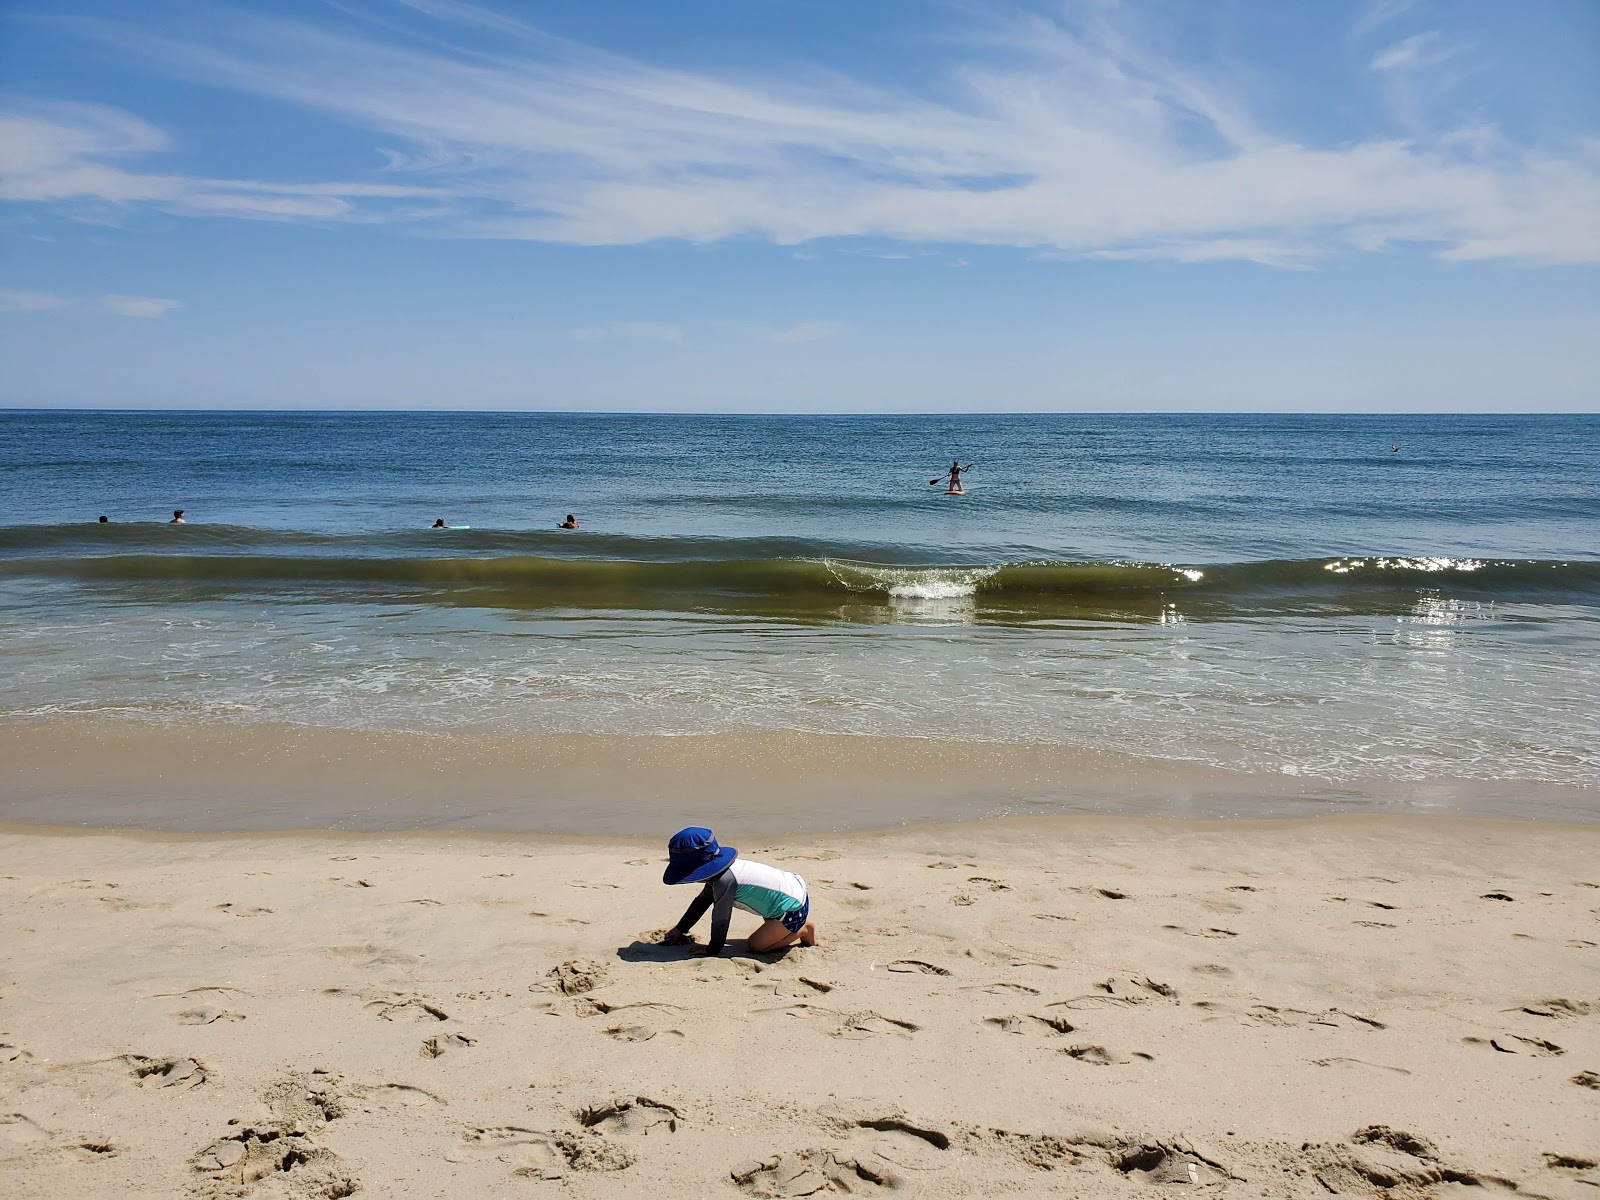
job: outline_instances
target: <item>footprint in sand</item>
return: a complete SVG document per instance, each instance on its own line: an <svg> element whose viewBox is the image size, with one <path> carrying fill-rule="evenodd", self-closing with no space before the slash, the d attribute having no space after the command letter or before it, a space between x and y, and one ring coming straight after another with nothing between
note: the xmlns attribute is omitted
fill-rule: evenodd
<svg viewBox="0 0 1600 1200"><path fill-rule="evenodd" d="M226 1001L235 997L249 997L251 993L243 989L225 985L202 985L180 992L156 994L150 998L173 998L198 1001L207 1000L215 1002Z"/></svg>
<svg viewBox="0 0 1600 1200"><path fill-rule="evenodd" d="M1526 1055L1538 1057L1551 1057L1566 1054L1565 1048L1543 1039L1512 1034L1502 1034L1491 1038L1468 1037L1462 1039L1464 1044L1489 1048L1501 1053Z"/></svg>
<svg viewBox="0 0 1600 1200"><path fill-rule="evenodd" d="M890 1112L882 1115L846 1117L828 1113L825 1109L823 1115L846 1131L856 1130L867 1135L867 1147L876 1158L906 1170L923 1171L938 1169L945 1165L944 1152L948 1151L952 1143L950 1135L929 1125L909 1120L900 1112Z"/></svg>
<svg viewBox="0 0 1600 1200"><path fill-rule="evenodd" d="M642 1136L676 1132L682 1114L674 1106L643 1096L618 1098L583 1108L574 1114L580 1125L603 1135Z"/></svg>
<svg viewBox="0 0 1600 1200"><path fill-rule="evenodd" d="M248 906L238 905L230 902L214 905L214 909L236 917L252 917L271 914L275 911L266 907Z"/></svg>
<svg viewBox="0 0 1600 1200"><path fill-rule="evenodd" d="M1570 1019L1600 1014L1600 1001L1573 1000L1562 998L1549 998L1506 1011L1517 1011L1534 1016L1558 1019Z"/></svg>
<svg viewBox="0 0 1600 1200"><path fill-rule="evenodd" d="M991 877L969 877L968 882L986 887L991 891L997 892L1011 890L1008 884L1000 880Z"/></svg>
<svg viewBox="0 0 1600 1200"><path fill-rule="evenodd" d="M992 983L980 985L969 985L966 990L977 990L993 994L1017 994L1037 996L1041 994L1039 989L1022 984L1006 981L997 981Z"/></svg>
<svg viewBox="0 0 1600 1200"><path fill-rule="evenodd" d="M1036 1035L1046 1037L1064 1036L1077 1032L1076 1027L1063 1017L1045 1014L1010 1014L984 1018L982 1023L1005 1033L1016 1035Z"/></svg>
<svg viewBox="0 0 1600 1200"><path fill-rule="evenodd" d="M1324 1027L1366 1032L1384 1030L1388 1026L1375 1018L1335 1008L1316 1012L1256 1003L1239 1018L1244 1024L1273 1027Z"/></svg>
<svg viewBox="0 0 1600 1200"><path fill-rule="evenodd" d="M830 1193L872 1194L895 1187L898 1182L883 1160L873 1153L818 1148L789 1152L763 1160L752 1160L735 1167L729 1172L733 1181L746 1195L767 1198L799 1197Z"/></svg>
<svg viewBox="0 0 1600 1200"><path fill-rule="evenodd" d="M365 1010L384 1020L393 1021L449 1021L449 1014L438 1006L419 997L408 997L401 999L376 999L365 1005Z"/></svg>
<svg viewBox="0 0 1600 1200"><path fill-rule="evenodd" d="M596 1133L574 1134L541 1131L515 1126L475 1128L465 1133L460 1146L445 1155L446 1161L458 1163L488 1157L513 1167L512 1174L523 1178L562 1179L570 1172L613 1171L628 1168L634 1161L634 1156L624 1147Z"/></svg>
<svg viewBox="0 0 1600 1200"><path fill-rule="evenodd" d="M1589 1090L1600 1091L1600 1075L1592 1071L1583 1071L1572 1077L1569 1082L1575 1085Z"/></svg>
<svg viewBox="0 0 1600 1200"><path fill-rule="evenodd" d="M1135 1051L1128 1056L1122 1056L1100 1045L1090 1044L1081 1044L1064 1048L1061 1053L1077 1061L1099 1066L1127 1065L1135 1061L1147 1062L1154 1061L1154 1056L1147 1053Z"/></svg>
<svg viewBox="0 0 1600 1200"><path fill-rule="evenodd" d="M1399 1195L1432 1195L1437 1184L1447 1181L1466 1195L1466 1189L1479 1196L1508 1196L1518 1191L1515 1185L1500 1179L1444 1165L1431 1141L1416 1135L1384 1126L1369 1126L1352 1134L1348 1143L1331 1146L1304 1146L1312 1176L1326 1192L1338 1195L1378 1198Z"/></svg>
<svg viewBox="0 0 1600 1200"><path fill-rule="evenodd" d="M1191 929L1169 924L1161 927L1166 930L1180 932L1190 936L1220 939L1230 939L1238 936L1236 932L1225 928L1217 927L1210 927Z"/></svg>
<svg viewBox="0 0 1600 1200"><path fill-rule="evenodd" d="M811 1020L828 1036L844 1040L862 1040L878 1036L908 1036L919 1031L921 1027L914 1023L884 1016L871 1010L849 1013L805 1003L799 1003L774 1009L755 1010L766 1013L780 1013L787 1016Z"/></svg>
<svg viewBox="0 0 1600 1200"><path fill-rule="evenodd" d="M577 1002L580 1016L603 1016L613 1018L603 1029L606 1035L616 1040L631 1042L648 1041L657 1036L684 1037L681 1030L666 1025L681 1010L679 1006L660 1002L644 1001L616 1004L588 996Z"/></svg>
<svg viewBox="0 0 1600 1200"><path fill-rule="evenodd" d="M385 1083L352 1088L346 1095L346 1100L364 1111L372 1111L371 1105L381 1109L396 1105L409 1108L418 1108L436 1106L448 1106L447 1100L424 1089L405 1084Z"/></svg>
<svg viewBox="0 0 1600 1200"><path fill-rule="evenodd" d="M125 1055L120 1058L130 1069L131 1076L144 1088L172 1088L180 1091L194 1088L206 1082L209 1074L203 1064L192 1058L153 1058L137 1055Z"/></svg>
<svg viewBox="0 0 1600 1200"><path fill-rule="evenodd" d="M903 959L890 962L885 969L890 972L902 974L919 974L941 976L949 976L953 973L945 968L921 960Z"/></svg>
<svg viewBox="0 0 1600 1200"><path fill-rule="evenodd" d="M1052 1003L1048 1006L1076 1010L1111 1007L1130 1007L1153 1003L1180 1003L1177 989L1171 985L1145 977L1112 977L1095 984L1093 992L1069 999Z"/></svg>
<svg viewBox="0 0 1600 1200"><path fill-rule="evenodd" d="M770 993L779 998L805 999L829 993L838 985L806 977L799 977L794 979L771 981L753 980L751 986L756 989Z"/></svg>
<svg viewBox="0 0 1600 1200"><path fill-rule="evenodd" d="M1407 1076L1411 1074L1410 1070L1384 1064L1374 1063L1351 1057L1336 1057L1308 1060L1314 1065L1325 1068L1342 1067L1361 1067L1375 1069Z"/></svg>
<svg viewBox="0 0 1600 1200"><path fill-rule="evenodd" d="M157 910L171 908L170 904L162 903L141 902L117 896L101 896L97 902L108 911L119 912L126 912L151 909Z"/></svg>
<svg viewBox="0 0 1600 1200"><path fill-rule="evenodd" d="M247 1019L245 1014L214 1007L198 1007L184 1010L172 1015L177 1023L187 1025L207 1025L223 1021L238 1021Z"/></svg>
<svg viewBox="0 0 1600 1200"><path fill-rule="evenodd" d="M451 1049L469 1048L477 1044L477 1040L461 1033L453 1033L447 1035L425 1039L419 1052L421 1057L428 1059L434 1059L442 1056Z"/></svg>

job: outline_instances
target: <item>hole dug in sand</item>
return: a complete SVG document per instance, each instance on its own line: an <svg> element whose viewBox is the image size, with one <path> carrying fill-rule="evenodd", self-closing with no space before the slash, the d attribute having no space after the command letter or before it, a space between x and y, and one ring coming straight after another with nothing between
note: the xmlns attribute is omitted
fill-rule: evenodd
<svg viewBox="0 0 1600 1200"><path fill-rule="evenodd" d="M598 962L582 960L568 960L547 972L548 986L564 995L574 996L589 992L603 983L608 972L606 967Z"/></svg>
<svg viewBox="0 0 1600 1200"><path fill-rule="evenodd" d="M1113 1155L1112 1164L1116 1169L1131 1178L1159 1186L1203 1186L1226 1181L1232 1176L1219 1165L1188 1149L1164 1143L1135 1146Z"/></svg>
<svg viewBox="0 0 1600 1200"><path fill-rule="evenodd" d="M199 1195L220 1200L251 1196L258 1192L298 1200L330 1200L355 1195L359 1184L343 1170L339 1159L330 1151L313 1143L307 1136L278 1129L248 1127L210 1144L195 1155L190 1164L198 1177L193 1190Z"/></svg>

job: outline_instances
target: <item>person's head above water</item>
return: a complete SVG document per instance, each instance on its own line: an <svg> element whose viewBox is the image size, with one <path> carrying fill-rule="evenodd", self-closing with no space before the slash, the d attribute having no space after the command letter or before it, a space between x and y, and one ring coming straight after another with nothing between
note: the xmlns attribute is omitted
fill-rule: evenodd
<svg viewBox="0 0 1600 1200"><path fill-rule="evenodd" d="M109 523L107 515L100 515L98 518L98 523Z"/></svg>
<svg viewBox="0 0 1600 1200"><path fill-rule="evenodd" d="M181 509L174 510L172 519L170 523L186 523L184 515L185 510Z"/></svg>
<svg viewBox="0 0 1600 1200"><path fill-rule="evenodd" d="M565 529L576 529L580 527L574 515L569 513L559 527Z"/></svg>
<svg viewBox="0 0 1600 1200"><path fill-rule="evenodd" d="M727 868L737 857L738 851L731 847L721 847L712 831L703 827L688 827L681 830L670 839L668 844L669 862L663 874L663 883L670 884L697 883L713 878Z"/></svg>
<svg viewBox="0 0 1600 1200"><path fill-rule="evenodd" d="M443 518L438 518L431 528L438 529L446 528L445 522Z"/></svg>

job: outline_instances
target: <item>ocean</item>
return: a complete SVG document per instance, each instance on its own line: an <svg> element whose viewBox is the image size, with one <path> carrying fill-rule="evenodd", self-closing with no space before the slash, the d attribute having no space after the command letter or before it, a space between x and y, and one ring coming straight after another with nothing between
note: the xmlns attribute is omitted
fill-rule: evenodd
<svg viewBox="0 0 1600 1200"><path fill-rule="evenodd" d="M1493 783L1494 811L1518 816L1518 785L1574 790L1566 816L1587 817L1600 756L1600 417L1188 415L810 416L9 411L0 414L0 727L277 728L468 739L716 735L880 739L1116 756L1131 762L1313 782L1327 798L1381 796L1388 784ZM932 485L955 456L973 464L964 497ZM24 814L71 818L81 798L59 789ZM973 797L973 816L1004 810L990 797Z"/></svg>

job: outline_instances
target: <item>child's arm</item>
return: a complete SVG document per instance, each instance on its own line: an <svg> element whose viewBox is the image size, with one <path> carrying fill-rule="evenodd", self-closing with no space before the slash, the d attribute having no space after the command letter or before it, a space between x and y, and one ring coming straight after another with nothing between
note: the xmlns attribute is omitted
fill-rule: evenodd
<svg viewBox="0 0 1600 1200"><path fill-rule="evenodd" d="M712 905L712 882L708 881L692 901L682 917L668 934L668 943L688 940L688 933Z"/></svg>
<svg viewBox="0 0 1600 1200"><path fill-rule="evenodd" d="M706 950L707 957L715 957L721 954L725 941L737 891L737 884L731 872L725 872L712 880L708 888L714 902L710 937Z"/></svg>

